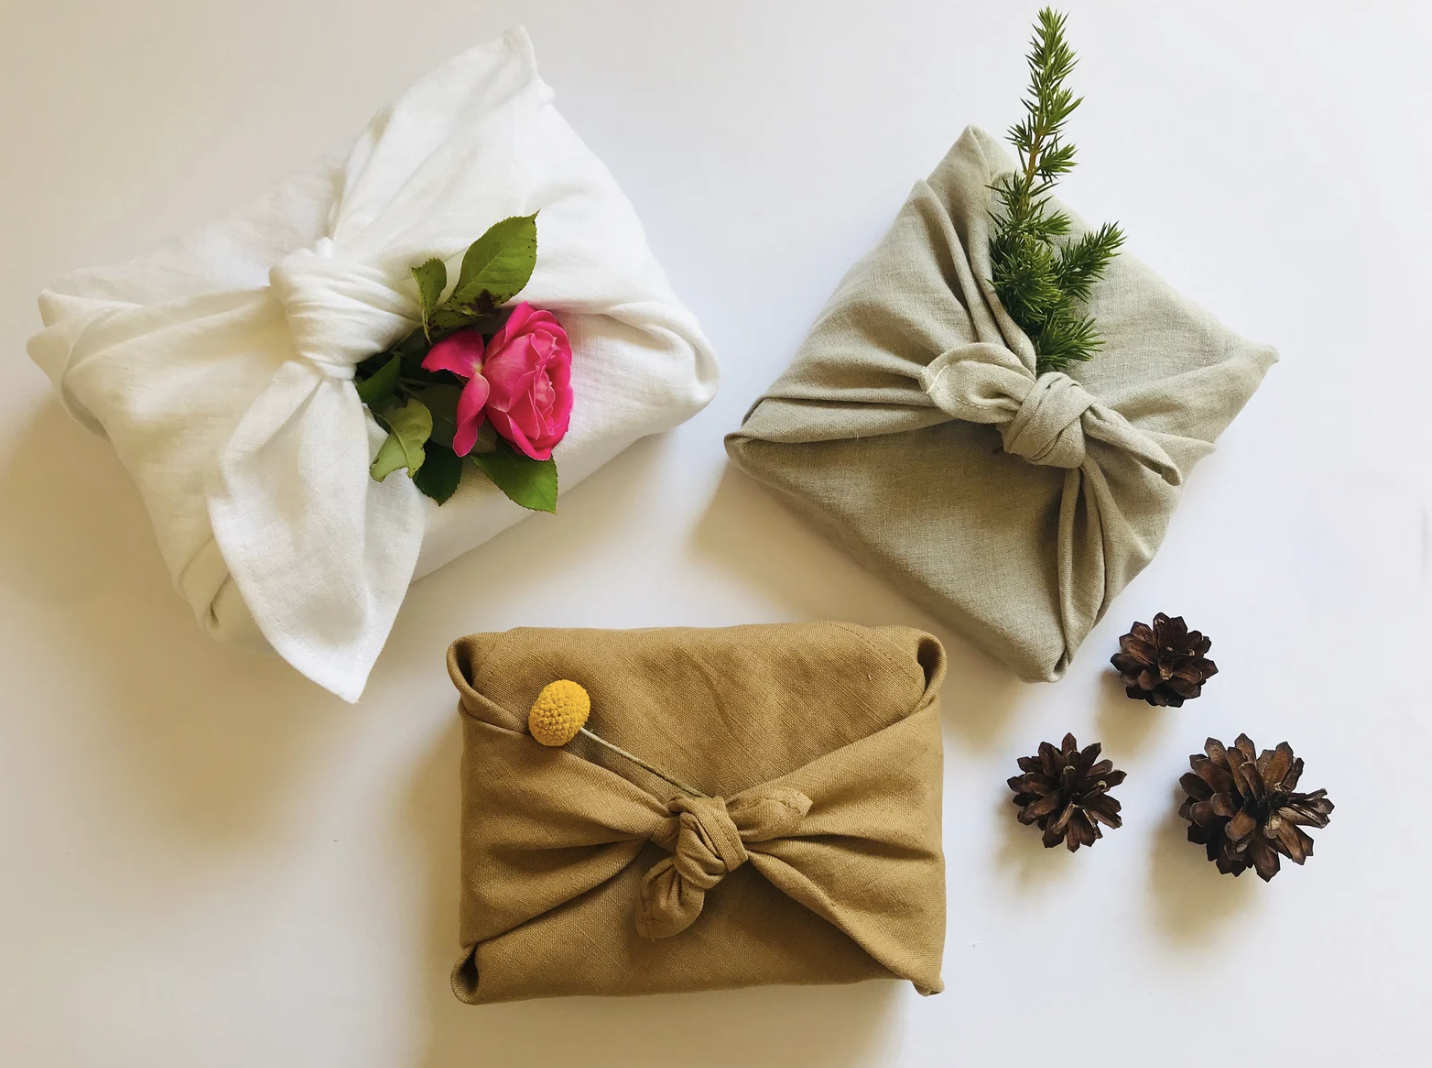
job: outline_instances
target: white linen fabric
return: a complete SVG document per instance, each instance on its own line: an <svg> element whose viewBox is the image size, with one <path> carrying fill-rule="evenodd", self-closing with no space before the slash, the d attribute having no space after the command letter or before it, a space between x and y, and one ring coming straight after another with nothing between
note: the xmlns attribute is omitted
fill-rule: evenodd
<svg viewBox="0 0 1432 1068"><path fill-rule="evenodd" d="M110 441L142 492L173 580L210 634L265 641L298 670L346 700L357 701L411 581L485 541L527 514L473 470L443 507L422 496L403 471L374 483L367 470L384 435L362 406L352 382L354 365L413 330L420 314L410 267L436 254L455 276L464 249L499 219L538 212L538 260L531 281L517 298L554 311L572 340L575 403L568 435L555 451L564 491L639 438L675 426L700 410L716 392L718 368L696 320L678 301L645 241L640 222L609 172L558 114L521 28L435 69L375 117L342 161L320 164L279 184L258 202L151 255L116 267L74 272L41 293L42 330L28 346L74 416Z"/></svg>

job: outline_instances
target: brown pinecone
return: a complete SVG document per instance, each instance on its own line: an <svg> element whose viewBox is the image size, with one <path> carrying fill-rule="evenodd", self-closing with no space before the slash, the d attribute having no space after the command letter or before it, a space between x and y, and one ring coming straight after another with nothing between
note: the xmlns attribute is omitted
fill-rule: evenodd
<svg viewBox="0 0 1432 1068"><path fill-rule="evenodd" d="M1188 840L1205 846L1209 861L1215 861L1220 872L1236 876L1251 865L1264 881L1270 880L1280 869L1279 853L1300 865L1313 853L1313 841L1301 827L1326 827L1334 807L1322 789L1307 794L1294 791L1304 766L1286 741L1254 758L1255 746L1246 734L1240 734L1233 748L1225 748L1219 740L1208 738L1204 754L1190 756L1192 772L1182 775L1180 782L1188 796L1178 814L1189 821Z"/></svg>
<svg viewBox="0 0 1432 1068"><path fill-rule="evenodd" d="M1098 822L1115 829L1121 826L1120 803L1106 792L1125 780L1125 772L1113 769L1111 760L1098 760L1102 747L1096 743L1080 751L1073 734L1066 734L1060 749L1047 742L1040 743L1037 756L1019 758L1018 765L1025 774L1008 779L1008 785L1016 794L1013 802L1020 807L1018 822L1027 825L1035 823L1043 830L1043 845L1051 849L1063 839L1071 853L1083 845L1091 846L1102 835Z"/></svg>
<svg viewBox="0 0 1432 1068"><path fill-rule="evenodd" d="M1212 641L1198 631L1189 631L1183 618L1157 613L1152 628L1138 621L1120 640L1121 652L1111 657L1111 663L1118 672L1130 698L1146 700L1150 705L1180 707L1185 700L1199 697L1205 679L1217 673L1217 665L1206 657Z"/></svg>

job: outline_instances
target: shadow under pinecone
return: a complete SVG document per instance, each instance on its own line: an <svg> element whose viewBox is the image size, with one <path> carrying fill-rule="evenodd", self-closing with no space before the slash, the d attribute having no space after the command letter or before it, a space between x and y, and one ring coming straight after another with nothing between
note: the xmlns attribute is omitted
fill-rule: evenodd
<svg viewBox="0 0 1432 1068"><path fill-rule="evenodd" d="M1002 829L1002 833L997 858L998 866L1010 876L1020 892L1027 893L1069 877L1077 858L1071 857L1063 844L1053 848L1046 848L1042 843L1042 833L1037 826L1020 824L1016 818L1017 808L1012 804L1013 796L1006 789L996 804L996 818Z"/></svg>
<svg viewBox="0 0 1432 1068"><path fill-rule="evenodd" d="M1172 943L1195 944L1210 940L1225 925L1252 907L1260 889L1256 875L1250 870L1238 877L1221 874L1207 858L1204 847L1187 841L1188 822L1177 815L1177 805L1184 795L1176 789L1176 797L1154 837L1150 865L1150 884L1153 914L1158 928Z"/></svg>
<svg viewBox="0 0 1432 1068"><path fill-rule="evenodd" d="M1099 681L1099 703L1097 717L1098 739L1104 744L1106 755L1119 754L1126 759L1146 751L1156 728L1164 726L1164 715L1168 710L1149 706L1146 702L1129 698L1117 672L1108 669L1101 673Z"/></svg>

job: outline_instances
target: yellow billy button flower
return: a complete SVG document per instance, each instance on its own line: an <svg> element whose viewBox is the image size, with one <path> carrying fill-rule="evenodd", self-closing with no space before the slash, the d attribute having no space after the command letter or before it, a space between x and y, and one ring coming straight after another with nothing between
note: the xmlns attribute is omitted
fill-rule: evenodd
<svg viewBox="0 0 1432 1068"><path fill-rule="evenodd" d="M589 693L580 684L570 680L557 680L544 687L529 711L528 718L529 731L534 739L544 746L555 747L564 746L581 732L590 714L591 704Z"/></svg>
<svg viewBox="0 0 1432 1068"><path fill-rule="evenodd" d="M547 747L563 747L580 734L692 796L705 797L703 792L584 728L591 711L591 699L586 689L578 683L564 679L552 682L543 688L528 712L528 729L535 741Z"/></svg>

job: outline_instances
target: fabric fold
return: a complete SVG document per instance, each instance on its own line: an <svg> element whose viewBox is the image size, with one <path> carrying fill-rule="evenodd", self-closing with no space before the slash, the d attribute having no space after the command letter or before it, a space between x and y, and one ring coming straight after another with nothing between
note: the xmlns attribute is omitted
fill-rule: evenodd
<svg viewBox="0 0 1432 1068"><path fill-rule="evenodd" d="M1161 542L1189 471L1244 405L1277 355L1271 348L1243 340L1177 294L1130 254L1117 255L1088 304L1105 344L1091 362L1038 376L1033 346L1000 304L989 282L990 184L1013 166L997 141L973 127L966 130L928 180L919 182L880 246L851 269L817 320L789 369L757 400L726 444L733 461L861 560L946 622L1032 680L1056 680L1116 595L1150 562ZM1071 212L1075 237L1086 228Z"/></svg>
<svg viewBox="0 0 1432 1068"><path fill-rule="evenodd" d="M811 799L793 790L765 786L738 796L729 805L723 797L705 798L678 796L667 804L672 816L652 839L673 854L653 865L643 877L635 925L643 938L667 938L686 930L699 917L708 891L751 858L746 843L754 845L794 834L811 806Z"/></svg>
<svg viewBox="0 0 1432 1068"><path fill-rule="evenodd" d="M351 380L354 366L412 331L420 318L410 267L436 255L456 278L466 246L504 217L537 214L538 266L519 298L555 313L573 341L575 406L569 433L556 452L566 490L639 437L674 426L703 407L716 390L716 365L697 323L673 294L630 205L610 174L555 111L524 31L516 30L443 64L378 113L346 154L281 183L254 204L147 257L112 268L76 272L51 286L40 297L45 330L30 341L31 356L50 374L64 403L86 426L107 436L141 488L175 582L208 632L224 638L257 634L305 675L350 701L358 699L410 584L528 514L473 471L441 509L420 495L404 472L375 484L367 473L383 433L364 410Z"/></svg>
<svg viewBox="0 0 1432 1068"><path fill-rule="evenodd" d="M925 993L937 991L944 922L943 859L940 849L940 730L933 702L943 675L943 653L933 638L907 629L801 624L702 630L680 629L630 632L525 630L462 639L450 651L449 664L464 711L462 954L454 971L454 989L462 1000L480 1002L571 993L636 993L779 982L851 981L878 976L907 978ZM558 676L581 682L593 696L591 729L711 792L709 797L688 796L597 748L548 750L521 731L521 709ZM820 717L807 718L804 704L820 707ZM576 934L599 949L584 952Z"/></svg>
<svg viewBox="0 0 1432 1068"><path fill-rule="evenodd" d="M270 291L284 313L294 353L250 406L219 455L207 496L215 540L264 637L277 652L307 676L350 702L359 699L370 666L381 650L412 577L423 535L424 520L420 495L409 478L392 477L379 484L368 476L369 463L381 434L365 412L352 381L355 364L410 332L420 321L416 300L390 287L382 270L336 257L332 239L325 237L312 249L299 249L270 271Z"/></svg>

